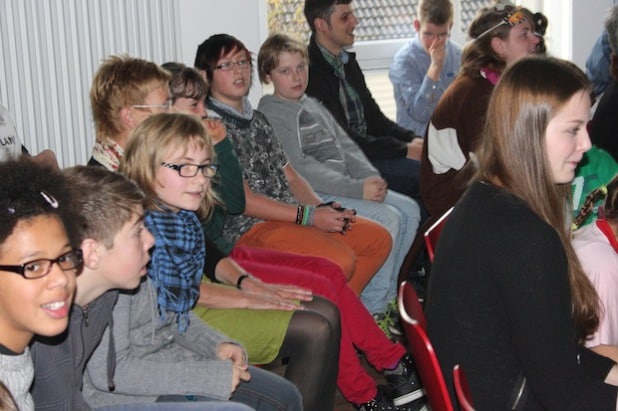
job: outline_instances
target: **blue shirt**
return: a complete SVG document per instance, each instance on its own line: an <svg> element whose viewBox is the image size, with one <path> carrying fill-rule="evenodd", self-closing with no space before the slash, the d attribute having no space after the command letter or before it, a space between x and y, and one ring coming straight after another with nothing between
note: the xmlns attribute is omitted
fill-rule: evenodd
<svg viewBox="0 0 618 411"><path fill-rule="evenodd" d="M424 136L427 125L440 97L456 76L461 64L461 48L450 40L446 41L447 53L439 81L435 82L427 76L427 71L431 63L431 58L424 48L417 32L417 36L397 52L389 71L389 77L393 85L397 111L397 124L412 131L419 136Z"/></svg>

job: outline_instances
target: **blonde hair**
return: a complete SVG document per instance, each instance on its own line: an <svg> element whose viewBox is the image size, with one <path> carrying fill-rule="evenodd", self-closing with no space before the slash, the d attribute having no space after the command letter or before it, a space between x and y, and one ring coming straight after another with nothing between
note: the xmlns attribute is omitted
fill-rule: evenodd
<svg viewBox="0 0 618 411"><path fill-rule="evenodd" d="M170 151L180 149L187 150L193 145L199 149L206 149L212 157L214 163L214 152L211 139L206 129L198 117L190 114L172 113L160 113L149 117L140 124L130 136L125 149L125 153L120 166L120 171L137 183L146 194L145 208L164 211L159 202L155 191L156 177L164 158ZM218 203L211 184L206 191L200 207L196 212L200 219L205 219L211 215L214 206Z"/></svg>
<svg viewBox="0 0 618 411"><path fill-rule="evenodd" d="M573 63L555 58L541 57L525 57L506 69L496 87L489 103L482 143L477 155L479 168L476 177L503 187L525 201L538 216L557 231L567 257L572 303L572 316L582 339L594 332L598 325L598 297L594 288L584 273L571 244L570 235L570 213L567 208L571 192L570 184L555 184L546 152L546 130L551 119L579 92L591 93L591 85L585 74Z"/></svg>
<svg viewBox="0 0 618 411"><path fill-rule="evenodd" d="M279 65L279 58L282 52L299 53L307 63L308 59L307 48L299 41L286 34L280 33L273 33L263 43L258 53L258 72L260 81L265 84L268 84L266 76L270 75L272 71Z"/></svg>
<svg viewBox="0 0 618 411"><path fill-rule="evenodd" d="M112 55L105 59L95 74L90 91L90 103L95 124L97 141L106 142L121 133L124 129L120 116L120 110L124 107L136 104L142 104L151 91L160 87L166 87L172 75L153 62L124 55Z"/></svg>

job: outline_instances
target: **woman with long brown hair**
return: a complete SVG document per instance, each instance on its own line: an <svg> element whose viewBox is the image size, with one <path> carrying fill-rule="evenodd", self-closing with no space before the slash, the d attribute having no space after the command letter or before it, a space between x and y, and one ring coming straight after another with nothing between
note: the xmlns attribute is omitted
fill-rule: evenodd
<svg viewBox="0 0 618 411"><path fill-rule="evenodd" d="M535 25L529 10L502 3L480 9L468 29L470 41L463 50L461 67L457 77L445 91L435 109L426 132L421 164L420 190L424 204L432 217L437 218L450 209L463 193L471 174L466 166L469 162L470 156L478 147L491 93L503 70L509 65L521 58L536 53L540 39L535 33Z"/></svg>
<svg viewBox="0 0 618 411"><path fill-rule="evenodd" d="M477 154L477 171L472 184L456 205L446 224L437 247L429 288L427 312L429 332L447 379L451 374L454 364L460 363L467 373L476 409L616 410L618 366L611 360L584 348L583 343L598 327L598 296L582 269L571 244L568 199L576 166L591 145L586 128L590 106L590 84L583 72L571 63L553 58L529 57L515 62L502 75L491 98L481 144Z"/></svg>

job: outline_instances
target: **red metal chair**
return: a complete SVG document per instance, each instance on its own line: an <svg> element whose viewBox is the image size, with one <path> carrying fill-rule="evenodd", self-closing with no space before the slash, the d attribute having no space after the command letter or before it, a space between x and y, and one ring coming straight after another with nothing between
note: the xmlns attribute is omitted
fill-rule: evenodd
<svg viewBox="0 0 618 411"><path fill-rule="evenodd" d="M424 313L424 309L419 300L416 292L414 288L410 282L405 281L400 284L399 300L402 301L406 311L412 319L418 322L421 327L426 331L426 318Z"/></svg>
<svg viewBox="0 0 618 411"><path fill-rule="evenodd" d="M463 370L459 364L455 364L453 371L453 375L454 383L455 390L460 407L461 411L475 411L473 404L471 395L467 379Z"/></svg>
<svg viewBox="0 0 618 411"><path fill-rule="evenodd" d="M423 326L420 324L425 318L421 308L420 314L416 305L420 306L412 285L407 282L402 282L399 289L398 306L403 325L410 347L412 356L414 357L421 381L423 383L427 398L432 411L453 411L454 409L436 354Z"/></svg>
<svg viewBox="0 0 618 411"><path fill-rule="evenodd" d="M435 249L440 235L443 227L449 215L452 211L454 207L452 207L447 211L432 225L425 231L424 236L426 246L430 262L433 262Z"/></svg>

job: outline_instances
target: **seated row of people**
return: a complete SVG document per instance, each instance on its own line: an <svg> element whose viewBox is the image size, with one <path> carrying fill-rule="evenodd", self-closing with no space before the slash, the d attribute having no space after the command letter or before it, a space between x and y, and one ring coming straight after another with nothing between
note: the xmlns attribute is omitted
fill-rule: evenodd
<svg viewBox="0 0 618 411"><path fill-rule="evenodd" d="M32 391L37 407L120 407L124 409L192 409L190 401L233 400L261 409L332 409L336 385L358 410L421 409L425 404L412 358L401 345L390 342L371 317L386 311L395 294L397 273L421 217L418 206L411 198L392 192L376 168L381 162L368 159L352 139L369 138L366 95L345 94L334 106L357 103L342 119L303 93L311 87L306 49L286 35L271 35L257 56L260 79L274 84L275 94L264 97L255 111L247 98L251 82L252 54L236 37L215 34L199 46L195 62L199 72L174 62L161 68L144 60L118 56L107 59L96 75L90 97L98 135L90 165L120 171L136 182L146 197L134 196L119 225L108 224L105 236L65 226L71 249L56 259L40 259L44 279L57 264L66 281L64 302L44 303L43 310L57 315L57 324L65 323L75 281L77 285L69 330L58 339L40 337L32 347L36 376ZM492 63L472 64L465 74L492 85L484 95L486 111L494 86L504 70L512 76L538 68L543 75L555 70L576 85L563 100L557 99L554 110L539 132L554 184L568 184L571 170L563 170L552 124L561 120L562 109L578 123L586 103L572 101L587 88L578 71L561 61L522 58L537 51L538 41L529 12L509 6L483 9L470 30L479 32L463 55L486 54L501 57ZM350 41L333 42L332 23L356 25L347 3L321 8L324 2L307 1L305 11L314 31L309 54L319 52L326 64L347 64L352 56L341 49ZM507 174L491 169L494 153L487 142L505 137L489 127L469 151L451 152L456 158L478 151L483 180L526 200L529 188L514 185ZM452 279L448 274L436 274L427 309L439 351L445 352L447 370L456 355L443 322L435 320L453 301L443 299ZM572 280L570 288L582 334L591 333L594 314L584 311L594 301L563 236L558 232ZM62 201L72 207L96 185L121 176L110 171L79 167L58 177L79 188ZM377 368L384 371L389 387L379 387L360 365L355 347ZM287 358L286 381L247 364L269 362ZM543 390L532 381L517 386L551 404L560 402L551 390ZM64 329L41 330L28 324L26 343L36 334L50 338ZM105 227L123 201L116 197L107 216L91 215ZM28 351L21 341L4 354L18 354L27 368ZM9 386L25 409L32 405L26 391ZM596 379L611 363L586 354L586 360L597 362ZM498 406L502 399L480 390L480 402ZM135 289L148 263L148 276L134 292L120 294L109 289ZM65 391L50 392L51 385L59 380L72 381ZM89 207L73 219L86 231ZM51 208L59 206L55 194L39 193ZM224 402L208 409L244 409L244 405ZM475 195L471 188L456 209L462 209ZM577 153L587 151L579 127ZM166 113L172 107L202 117ZM531 203L529 208L542 215L547 206ZM472 170L474 163L459 159L462 171ZM425 144L426 163L438 161ZM23 159L36 175L47 171ZM354 64L346 67L351 82L356 82ZM443 256L435 270L449 272ZM557 197L549 189L546 202L553 206ZM461 145L457 128L450 148ZM560 215L545 222L557 228ZM476 362L475 352L467 351L469 364ZM117 278L123 268L136 275ZM200 377L204 370L213 370L208 381ZM613 367L604 381L614 384ZM541 346L530 358L546 355ZM88 342L77 353L75 341ZM564 329L555 327L556 335L565 337ZM434 114L428 131L436 130ZM474 371L473 386L482 381ZM599 405L608 394L600 390ZM434 136L449 133L450 125ZM363 214L386 226L365 220ZM9 165L21 171L19 161ZM132 249L132 259L122 253ZM483 316L469 321L483 323ZM598 351L611 357L612 350ZM82 270L77 280L70 275Z"/></svg>
<svg viewBox="0 0 618 411"><path fill-rule="evenodd" d="M62 376L77 382L89 359L83 390L89 404L97 406L115 406L123 403L175 399L190 392L197 397L221 399L230 395L192 388L176 377L177 384L163 387L155 380L149 389L135 373L149 376L163 373L167 363L185 357L217 366L217 358L231 358L233 398L253 406L294 408L295 393L278 382L268 383L282 395L267 395L280 405L256 405L254 392L263 393L260 372L247 383L246 353L224 344L221 352L200 352L190 343L181 342L195 334L214 333L210 328L197 328L189 310L195 305L205 307L201 313L205 321L218 319L220 329L240 331L238 338L258 346L255 362L270 362L276 357L289 358L286 374L301 390L304 409L326 409L332 406L336 380L344 395L361 409L388 409L395 401L398 410L423 396L411 359L401 344L390 343L356 295L389 255L392 240L386 230L334 202L324 203L299 176L290 185L307 204L290 206L252 193L245 181L257 175L240 168L235 155L241 156L241 142L233 123L220 124L206 119L206 127L220 139L217 145L236 138L230 164L215 164L213 149L203 146L208 158L186 156L192 148L183 147L177 160L197 162L178 164L158 159L149 175L155 180L141 182L148 198L146 204L163 210L164 215L174 219L184 215L188 220L175 222L184 230L156 226L156 217L149 227L156 239L148 278L135 294L120 295L111 320L106 304L101 315L105 320L84 336L95 302L111 284L98 285L97 292L75 300L75 321L60 345L49 346L43 340L32 348L38 368L33 393L38 406L83 403L80 384L68 388L71 394L49 395L47 382ZM169 110L168 73L152 63L128 57L111 57L99 68L90 95L98 136L89 165L124 171L130 141L150 141L145 134L161 137L176 123L202 123L185 116L158 114ZM304 253L305 257L285 252L266 252L243 245L232 248L224 230L229 228L228 220L254 206L256 217L283 219L263 205L293 211L280 224L254 237L259 241L275 227L289 237L279 247ZM192 177L210 182L219 165L226 168L217 191L243 206L235 213L215 201L215 196L205 195L207 183L187 194L181 189L168 197L156 192L161 183L158 172L175 173L179 182L187 181L182 170L194 166ZM201 229L196 231L194 210L206 218L208 207L223 213L224 223L215 228L215 241L225 241L232 258L216 252L209 275L212 280L236 284L239 291L201 282L207 250L217 250L212 243L204 246ZM229 76L245 70L235 60L231 70L217 69L233 54L249 54L240 41L228 36L232 43L211 43L214 59L205 71L224 71L228 82L211 80L211 97L222 87L230 86ZM267 295L250 299L253 308L275 308L279 311L260 311L252 327L242 327L250 321L220 300L241 295L243 287ZM328 255L328 249L319 253L302 239L297 250L288 243L307 236L308 231L321 243L328 242L330 248L349 247L335 263L311 255ZM361 367L353 347L361 349L376 368L384 370L391 387L384 392ZM74 372L48 372L71 359L73 338L91 342ZM375 302L384 309L394 290L397 270L391 265L387 271L387 284L381 284ZM280 200L293 201L290 191L286 194L288 176L281 172L278 186L271 194ZM261 167L288 167L282 150L278 163L263 155ZM138 156L140 165L152 164L154 143ZM263 282L247 272L245 263L235 264L236 255L265 277ZM418 224L418 208L412 200L406 200L411 209L413 224ZM254 344L248 328L258 329L265 340ZM244 81L237 101L244 102L250 81ZM270 128L260 138L278 145ZM185 195L200 206L176 205ZM143 251L150 247L147 234L139 234ZM178 341L176 348L163 351L163 341ZM355 291L347 285L345 275L357 280ZM145 319L158 311L161 320L150 323ZM275 329L262 330L258 324L275 323ZM49 355L46 350L60 347L62 355ZM183 262L180 241L190 251ZM267 282L297 284L303 287L272 285ZM196 138L198 132L194 130L181 138ZM250 227L269 224L250 220ZM161 190L173 189L175 184L163 184ZM161 148L160 158L169 155L167 148ZM190 94L177 97L179 105ZM150 344L144 335L154 333ZM157 301L151 308L143 301ZM259 184L255 189L272 190ZM340 338L342 348L337 367ZM301 224L292 224L301 215ZM116 297L108 296L102 300L111 301ZM107 336L100 335L108 325ZM99 349L91 353L100 339ZM138 267L146 262L133 262ZM124 283L117 288L130 288ZM316 296L325 296L331 303Z"/></svg>
<svg viewBox="0 0 618 411"><path fill-rule="evenodd" d="M151 75L145 75L148 71L145 67L141 67L140 70L131 70L131 65L146 65L149 63L136 59L126 58L123 62L123 58L114 57L104 64L95 77L95 86L93 86L93 91L99 90L98 84L112 85L113 90L113 83L127 83L127 79L115 79L106 73L140 73L140 80L134 79L134 83L138 81L145 87L151 87L152 89L142 101L129 101L132 103L142 103L140 104L131 104L127 109L133 108L138 112L131 116L126 116L134 121L132 122L125 122L122 126L122 131L115 140L107 141L105 144L116 147L114 150L95 149L91 163L105 164L109 164L111 169L115 164L120 164L121 154L125 149L120 145L127 140L123 137L126 133L125 130L145 118L143 111L145 109L159 108L152 106L163 105L160 101L165 101L168 97L165 91L165 86L159 82L159 84L153 87L152 82L152 78L156 78L156 74L159 69L154 63L150 63L150 70L154 73ZM345 396L353 401L356 400L360 403L367 402L377 396L375 383L362 369L355 355L352 343L345 340L347 344L344 344L346 355L342 355L342 361L345 360L347 367L340 367L340 374L344 377L350 378L353 383L349 383L349 395ZM394 345L387 340L379 331L368 333L366 329L362 342L359 337L354 336L353 343L359 348L368 352L372 350L377 351L373 348L378 348L387 357L382 357L373 361L378 368L397 368L398 363L405 352L400 345ZM241 172L239 171L238 162L232 153L228 151L227 155L219 157L218 163L221 167L223 177L222 180L225 183L220 186L219 192L221 192L223 197L228 197L236 195L238 196L229 203L234 204L238 202L245 203L244 195L247 190L242 190L243 185L241 177L241 183L233 182L230 186L231 188L238 187L242 188L238 194L228 189L227 181L229 180L229 175L232 175L232 181L234 175L240 176ZM301 387L310 387L312 382L317 380L321 380L320 375L316 375L316 378L306 378L306 371L312 369L324 372L324 366L321 362L310 364L305 367L299 366L305 362L301 360L301 355L296 355L297 359L290 361L289 366L290 376L296 375L295 382ZM215 208L213 219L214 224L209 224L205 231L208 237L214 240L215 243L220 243L224 238L221 233L221 227L226 228L227 224L227 220L233 215L223 207ZM404 386L399 388L409 392L404 392L402 401L406 399L410 392L416 393L414 399L418 398L420 391L415 386L419 383L415 380L415 376L411 367L411 360L407 357L405 367L402 362L401 371L408 376L398 384ZM289 341L294 341L294 336L286 334L284 341L279 340L279 344L270 342L267 346L265 343L261 349L266 351L271 357L267 357L269 362L274 352L275 356L281 347L281 355L294 348L298 352L303 352L299 344L290 345ZM240 324L230 323L228 318L219 316L219 321L220 327L225 327L223 331L233 334L232 328L241 333L238 337L243 336L250 341L254 334L249 333L247 329L239 327ZM314 230L318 235L320 231L306 227L302 227L286 222L281 222L279 231L294 230L291 232L298 232L300 236L306 236L307 230ZM235 247L232 251L231 257L235 258L236 254L243 256L249 253L244 259L253 259L258 258L253 250L245 246L243 247ZM313 389L313 394L308 391L303 393L303 397L308 405L314 404L319 399L324 402L324 398L319 396L322 391ZM304 286L310 288L315 292L320 292L323 294L328 294L327 290L332 289L332 287L316 285L316 281L309 279L305 279ZM379 252L383 253L385 248L388 253L388 247L380 247L380 243L376 241L376 235L367 236L360 239L367 244L371 244L373 239L372 246ZM288 327L288 334L293 330L299 330L297 333L307 329L299 325L303 324L302 317L310 317L309 313L296 312L292 315L298 317L297 326L293 327ZM93 111L95 114L95 121L97 121L97 107L105 108L110 106L105 100L97 101L98 95L93 92L92 96L93 102ZM357 303L353 309L346 310L356 319L363 316L364 308ZM323 274L320 272L320 276L330 276L335 278L340 285L338 288L346 287L344 282L342 285L339 278L343 278L340 272L336 272L336 276L328 274L336 271L332 269ZM196 81L186 86L186 90L193 92L201 87ZM358 231L358 222L354 222L353 232L347 235L361 237L362 233ZM292 259L292 261L299 260L297 255L288 256L281 253L276 259ZM364 324L369 324L368 328L373 331L378 329L367 314L368 319ZM225 146L229 146L228 139L223 138L215 147L222 146L225 151ZM224 224L217 224L217 220L216 216L222 212L225 221ZM367 335L374 335L373 341L374 347L369 344L364 344L363 341L367 341ZM203 310L201 314L212 319L214 315L208 310ZM316 342L309 341L304 343L307 347L315 347ZM332 299L345 301L342 295L331 296ZM365 384L360 385L358 375L364 375ZM102 119L110 119L111 117L105 115L104 110L101 109ZM356 298L350 291L350 298L346 298L353 303ZM341 234L330 234L331 238L339 239ZM227 56L223 55L220 59L214 62L220 64ZM304 369L304 375L299 372L294 373L293 369ZM172 78L172 89L176 89L174 85L179 80ZM286 278L280 277L274 281L282 282L286 282ZM383 349L390 344L391 347L396 348L394 351ZM290 281L296 277L293 272L288 275ZM234 136L234 132L227 131L230 139ZM97 146L103 146L104 144L101 139L97 142ZM100 94L109 98L110 93L102 92ZM109 100L123 101L123 99L117 97ZM215 89L216 81L212 81L212 86L213 90ZM309 247L312 245L302 244L298 247ZM197 99L198 105L202 96L198 94ZM290 367L292 364L299 364L298 368ZM267 254L263 256L267 259L273 254ZM245 172L245 179L252 175ZM300 266L306 266L306 261L300 263ZM337 217L343 214L333 211L330 212L335 212ZM249 285L252 280L247 280L245 285ZM117 109L122 112L123 108L112 108L112 110ZM251 204L250 200L246 201L247 207ZM324 263L319 263L316 267L324 266ZM242 276L237 274L235 282ZM229 245L223 243L224 247L229 249ZM121 66L125 67L122 71L117 68ZM334 393L334 383L330 391ZM227 37L236 42L238 41L229 36ZM215 55L223 53L216 50ZM185 94L182 98L191 96L189 94ZM245 95L248 91L248 87L243 92ZM349 323L357 326L356 321ZM287 246L286 250L295 248ZM264 157L264 161L268 161L268 157ZM263 355L263 351L259 351L259 355ZM354 214L349 216L354 219ZM244 48L241 54L245 54ZM227 161L229 157L233 161ZM373 223L374 227L380 227ZM219 232L215 231L219 226ZM298 252L304 252L301 248ZM346 294L345 290L340 294ZM211 296L214 292L208 292ZM360 392L355 396L354 392ZM270 280L274 279L271 274ZM323 342L322 346L328 345ZM176 101L181 96L177 96ZM286 182L282 178L281 182ZM347 308L351 304L346 304ZM255 359L259 362L259 357ZM344 381L340 377L339 381ZM215 312L214 316L219 315ZM150 104L150 107L144 107ZM105 122L110 120L101 120ZM272 200L263 199L272 202ZM258 223L266 225L267 223ZM310 260L308 257L304 260ZM267 271L262 268L261 271ZM319 241L323 242L324 238ZM244 99L244 95L240 99ZM344 333L346 337L348 333ZM139 119L136 122L135 118ZM248 200L251 197L247 196ZM292 208L297 210L297 207ZM390 246L390 243L385 244ZM241 265L244 265L241 260ZM326 280L322 279L323 283ZM266 137L273 137L267 135ZM273 265L271 261L270 266ZM224 315L229 315L229 311L228 313ZM305 253L309 254L306 250ZM290 346L285 349L286 346ZM310 352L306 350L304 352Z"/></svg>
<svg viewBox="0 0 618 411"><path fill-rule="evenodd" d="M316 294L326 297L337 304L342 318L342 329L338 384L339 388L348 400L364 402L376 396L375 383L360 365L354 347L362 351L377 369L392 368L404 352L400 344L392 344L378 329L366 310L346 283L340 269L330 269L324 260L318 264L319 259L290 255L241 246L232 248L231 256L258 277L266 281L276 281L299 285L309 288ZM180 99L189 97L191 90L202 89L205 85L204 79L193 69L174 64L181 69L171 79L174 107ZM214 145L220 172L240 174L240 169L234 156L222 151L223 141ZM248 346L255 345L256 331L248 332L234 324L220 322L214 326L227 334L237 337ZM204 225L207 239L211 236L221 239L220 225L216 223L218 214L225 216L225 209L216 206L212 216ZM315 273L277 272L274 262L292 261L291 256L299 262L299 266L311 267ZM201 116L206 114L203 104L203 94L197 94L191 98L195 113ZM222 175L220 181L215 181L222 198L230 195L230 191L225 189L227 185L226 177ZM212 325L212 311L197 307L200 316ZM306 366L297 384L305 385L309 383L306 377L310 366ZM253 272L245 262L259 261L262 256L261 262ZM191 81L183 81L184 89L172 86L182 77ZM326 403L323 389L320 404ZM260 266L268 265L268 270L259 270ZM287 364L286 377L290 369L290 363ZM278 346L269 344L271 350ZM408 365L407 374L412 371ZM238 337L239 332L245 333ZM404 389L405 384L398 389Z"/></svg>

